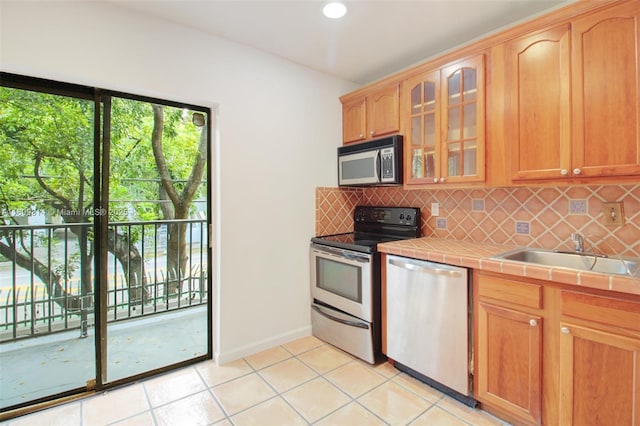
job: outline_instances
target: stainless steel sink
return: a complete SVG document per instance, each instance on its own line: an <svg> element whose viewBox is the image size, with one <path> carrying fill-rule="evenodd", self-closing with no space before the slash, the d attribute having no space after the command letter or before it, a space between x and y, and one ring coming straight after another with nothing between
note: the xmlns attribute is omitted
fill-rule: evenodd
<svg viewBox="0 0 640 426"><path fill-rule="evenodd" d="M638 272L640 259L616 257L605 257L591 253L566 252L531 248L521 248L494 256L493 258L498 259L529 263L552 267L561 267L608 274L625 275L635 276Z"/></svg>

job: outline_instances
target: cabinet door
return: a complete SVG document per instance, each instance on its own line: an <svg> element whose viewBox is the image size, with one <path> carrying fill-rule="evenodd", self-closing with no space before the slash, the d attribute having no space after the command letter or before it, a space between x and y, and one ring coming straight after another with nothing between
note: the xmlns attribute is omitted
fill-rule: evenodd
<svg viewBox="0 0 640 426"><path fill-rule="evenodd" d="M611 333L578 326L564 322L561 326L560 349L560 419L559 424L588 426L593 425L640 425L640 339L625 337Z"/></svg>
<svg viewBox="0 0 640 426"><path fill-rule="evenodd" d="M587 16L572 23L572 65L574 69L573 90L574 114L573 119L574 129L573 173L587 176L640 175L640 82L638 74L640 41L640 2L634 1Z"/></svg>
<svg viewBox="0 0 640 426"><path fill-rule="evenodd" d="M509 43L507 51L507 84L508 88L507 117L509 142L511 146L512 180L560 178L568 175L571 168L570 73L570 34L568 24L550 30L517 39Z"/></svg>
<svg viewBox="0 0 640 426"><path fill-rule="evenodd" d="M367 98L368 120L368 138L374 138L388 134L399 132L399 84L395 83L372 92Z"/></svg>
<svg viewBox="0 0 640 426"><path fill-rule="evenodd" d="M484 167L484 139L485 135L484 122L484 55L479 55L472 58L458 62L442 69L441 73L442 83L442 146L441 165L443 182L463 182L484 181L485 172Z"/></svg>
<svg viewBox="0 0 640 426"><path fill-rule="evenodd" d="M362 141L366 138L366 127L367 123L366 110L366 98L363 96L344 102L342 106L343 116L343 142L346 143Z"/></svg>
<svg viewBox="0 0 640 426"><path fill-rule="evenodd" d="M405 115L408 119L408 132L405 136L405 184L421 184L437 182L440 175L439 149L440 133L440 72L436 70L422 74L406 81L403 86L405 91L404 99L409 103Z"/></svg>
<svg viewBox="0 0 640 426"><path fill-rule="evenodd" d="M476 375L478 400L502 409L527 424L539 424L541 416L541 377L542 321L540 317L492 305L481 301L478 306L477 367Z"/></svg>

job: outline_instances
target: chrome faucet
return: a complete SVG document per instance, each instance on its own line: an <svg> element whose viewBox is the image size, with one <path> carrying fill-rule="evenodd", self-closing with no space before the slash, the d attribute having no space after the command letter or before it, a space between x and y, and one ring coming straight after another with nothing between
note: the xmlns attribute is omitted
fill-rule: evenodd
<svg viewBox="0 0 640 426"><path fill-rule="evenodd" d="M582 253L584 250L584 240L582 236L578 233L571 233L570 238L574 243L574 251L578 253Z"/></svg>

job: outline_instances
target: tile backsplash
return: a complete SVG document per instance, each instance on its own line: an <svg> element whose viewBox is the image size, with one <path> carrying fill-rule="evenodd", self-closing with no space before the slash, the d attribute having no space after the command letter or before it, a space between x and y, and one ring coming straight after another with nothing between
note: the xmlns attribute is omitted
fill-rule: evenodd
<svg viewBox="0 0 640 426"><path fill-rule="evenodd" d="M585 236L585 250L592 249L601 253L635 257L640 257L640 183L615 185L574 186L568 187L531 187L417 190L406 191L401 188L391 187L363 188L316 188L316 235L322 235L353 231L353 212L356 205L400 206L420 207L422 216L422 235L443 238L490 243L566 250L573 249L569 234L577 232ZM603 218L603 206L604 202L622 202L625 219L625 226L605 226ZM439 214L436 218L430 212L433 203L439 203Z"/></svg>

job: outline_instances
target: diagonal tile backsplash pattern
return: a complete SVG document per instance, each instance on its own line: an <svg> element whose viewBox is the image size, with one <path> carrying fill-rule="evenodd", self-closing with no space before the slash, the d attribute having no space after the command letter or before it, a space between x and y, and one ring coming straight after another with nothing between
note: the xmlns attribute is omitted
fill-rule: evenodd
<svg viewBox="0 0 640 426"><path fill-rule="evenodd" d="M353 231L353 218L355 207L363 204L363 191L359 189L316 188L316 236L321 235L328 235L341 233L345 233Z"/></svg>
<svg viewBox="0 0 640 426"><path fill-rule="evenodd" d="M420 207L422 214L422 235L443 238L489 243L538 247L564 250L573 248L570 238L570 233L577 232L585 237L585 249L592 249L604 253L640 258L640 184L554 187L479 188L473 189L404 190L394 187L362 188L316 188L316 236L353 231L353 209L357 205L400 206ZM604 202L622 202L626 222L625 226L605 226L603 220L603 206ZM431 203L439 203L439 217L430 216Z"/></svg>

